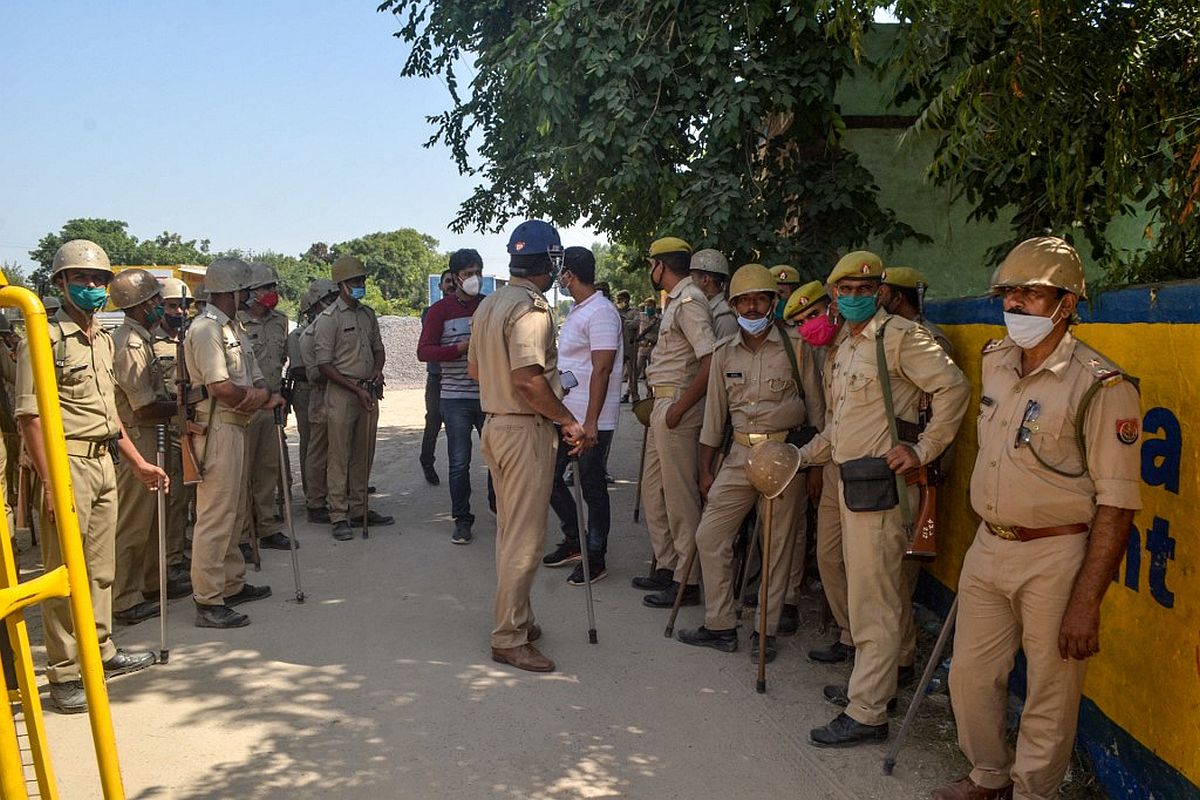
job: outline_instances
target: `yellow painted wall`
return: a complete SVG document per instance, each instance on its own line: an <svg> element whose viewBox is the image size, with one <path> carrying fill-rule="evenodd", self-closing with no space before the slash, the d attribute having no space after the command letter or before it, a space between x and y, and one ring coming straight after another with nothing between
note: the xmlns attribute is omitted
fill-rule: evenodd
<svg viewBox="0 0 1200 800"><path fill-rule="evenodd" d="M1141 380L1143 484L1143 509L1135 516L1137 558L1127 557L1106 596L1102 612L1101 653L1090 662L1085 691L1105 715L1193 783L1200 784L1200 412L1200 324L1089 324L1077 326L1075 334ZM979 409L981 348L988 339L1003 336L1003 327L986 325L942 326L954 344L956 360L973 384L972 400L957 439L958 454L941 499L938 560L928 568L942 583L953 589L978 522L968 503L969 476L977 449L975 417ZM1177 421L1178 432L1153 430L1156 421L1170 427ZM1177 475L1177 492L1160 483ZM1169 469L1174 452L1179 454L1178 470Z"/></svg>

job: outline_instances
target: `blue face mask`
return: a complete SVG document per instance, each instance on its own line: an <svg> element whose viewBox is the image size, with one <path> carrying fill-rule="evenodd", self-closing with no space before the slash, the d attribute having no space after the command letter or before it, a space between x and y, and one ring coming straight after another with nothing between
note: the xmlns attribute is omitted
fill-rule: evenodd
<svg viewBox="0 0 1200 800"><path fill-rule="evenodd" d="M153 325L163 318L164 314L163 306L159 305L149 311L146 316L147 325Z"/></svg>
<svg viewBox="0 0 1200 800"><path fill-rule="evenodd" d="M365 296L365 287L355 286L356 287L351 287L350 292L351 297L356 300L362 300Z"/></svg>
<svg viewBox="0 0 1200 800"><path fill-rule="evenodd" d="M107 287L85 287L72 284L68 284L68 294L73 304L84 311L95 311L103 307L107 301L108 297Z"/></svg>
<svg viewBox="0 0 1200 800"><path fill-rule="evenodd" d="M846 320L852 323L862 322L872 317L876 311L876 296L872 295L862 296L838 297L837 302L840 313Z"/></svg>
<svg viewBox="0 0 1200 800"><path fill-rule="evenodd" d="M738 315L737 319L739 326L750 335L757 335L765 331L772 321L770 317L763 317L759 319L749 319Z"/></svg>

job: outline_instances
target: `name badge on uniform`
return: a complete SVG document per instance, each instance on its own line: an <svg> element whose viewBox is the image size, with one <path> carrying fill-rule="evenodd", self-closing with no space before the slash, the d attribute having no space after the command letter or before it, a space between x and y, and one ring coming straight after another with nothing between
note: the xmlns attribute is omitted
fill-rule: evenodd
<svg viewBox="0 0 1200 800"><path fill-rule="evenodd" d="M739 371L740 372L726 372L724 377L731 378L742 378L744 377L743 373Z"/></svg>
<svg viewBox="0 0 1200 800"><path fill-rule="evenodd" d="M343 328L343 332L352 332L356 330L357 329L354 326Z"/></svg>

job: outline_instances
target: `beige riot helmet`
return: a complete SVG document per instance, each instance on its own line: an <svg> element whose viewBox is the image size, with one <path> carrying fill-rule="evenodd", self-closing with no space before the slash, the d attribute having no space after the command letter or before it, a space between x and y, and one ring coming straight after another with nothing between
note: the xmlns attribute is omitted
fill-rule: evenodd
<svg viewBox="0 0 1200 800"><path fill-rule="evenodd" d="M745 469L747 480L767 499L774 499L784 491L799 470L801 462L799 449L785 442L775 441L764 441L754 446L748 454Z"/></svg>
<svg viewBox="0 0 1200 800"><path fill-rule="evenodd" d="M338 256L332 267L332 279L335 283L339 283L360 277L365 277L367 273L365 266L361 260L356 257L348 255Z"/></svg>
<svg viewBox="0 0 1200 800"><path fill-rule="evenodd" d="M725 256L715 249L705 249L696 252L691 257L689 268L694 271L702 271L724 276L727 279L730 275L729 263Z"/></svg>
<svg viewBox="0 0 1200 800"><path fill-rule="evenodd" d="M97 270L107 272L111 276L113 272L108 255L100 246L88 240L76 239L64 243L57 251L53 259L51 275L52 278L67 269L82 269Z"/></svg>
<svg viewBox="0 0 1200 800"><path fill-rule="evenodd" d="M247 288L250 280L250 272L248 264L239 258L218 258L209 265L206 272L204 286L208 293L215 294L236 292Z"/></svg>
<svg viewBox="0 0 1200 800"><path fill-rule="evenodd" d="M251 274L246 289L255 289L273 284L277 284L279 280L277 270L271 265L261 262L253 262L248 265Z"/></svg>
<svg viewBox="0 0 1200 800"><path fill-rule="evenodd" d="M1076 250L1063 239L1055 237L1034 237L1018 244L998 267L992 277L991 286L992 293L998 293L1007 288L1021 286L1047 286L1057 288L1086 299L1086 286L1082 262Z"/></svg>
<svg viewBox="0 0 1200 800"><path fill-rule="evenodd" d="M751 263L739 267L734 273L729 286L729 301L741 295L760 292L774 296L777 292L776 279L766 267L760 264Z"/></svg>
<svg viewBox="0 0 1200 800"><path fill-rule="evenodd" d="M125 269L116 275L112 280L109 286L110 300L117 309L124 310L134 307L160 294L161 288L156 278L146 270L140 269Z"/></svg>
<svg viewBox="0 0 1200 800"><path fill-rule="evenodd" d="M61 300L57 297L52 295L51 295L40 298L48 316L58 311L62 306Z"/></svg>
<svg viewBox="0 0 1200 800"><path fill-rule="evenodd" d="M160 278L161 289L161 293L164 300L189 300L192 296L185 282L177 278L171 277Z"/></svg>
<svg viewBox="0 0 1200 800"><path fill-rule="evenodd" d="M633 403L631 410L637 419L644 426L648 428L650 425L654 402L654 398L645 398Z"/></svg>

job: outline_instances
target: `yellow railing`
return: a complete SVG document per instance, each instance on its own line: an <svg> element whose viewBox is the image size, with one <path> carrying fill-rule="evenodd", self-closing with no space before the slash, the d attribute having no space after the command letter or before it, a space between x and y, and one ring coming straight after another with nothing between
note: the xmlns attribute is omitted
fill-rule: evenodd
<svg viewBox="0 0 1200 800"><path fill-rule="evenodd" d="M0 800L25 800L28 796L12 704L20 702L41 799L57 798L23 611L26 606L56 597L68 597L103 795L106 800L123 800L124 794L110 709L91 602L88 574L74 502L46 314L38 297L25 288L10 286L0 273L0 307L17 307L23 313L48 470L51 480L53 504L64 565L31 582L19 583L5 515L0 514L0 606L13 652L19 687L12 691L0 672L0 688L7 703L0 717Z"/></svg>

